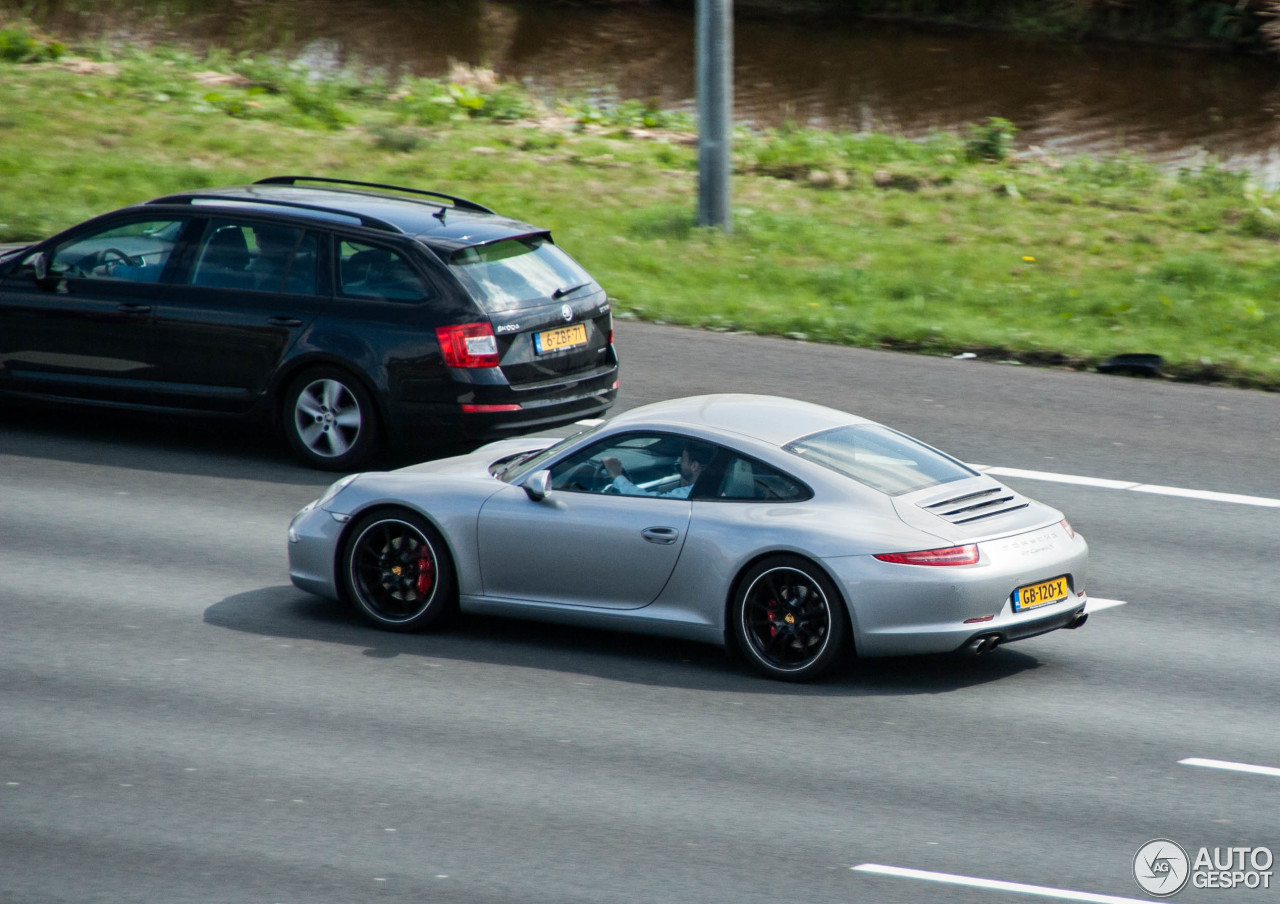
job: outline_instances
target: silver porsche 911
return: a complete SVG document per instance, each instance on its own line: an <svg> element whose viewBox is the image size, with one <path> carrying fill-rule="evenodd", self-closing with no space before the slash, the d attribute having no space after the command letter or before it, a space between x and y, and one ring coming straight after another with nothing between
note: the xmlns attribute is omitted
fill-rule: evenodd
<svg viewBox="0 0 1280 904"><path fill-rule="evenodd" d="M1085 622L1087 545L1058 511L1019 494L967 465L886 426L830 408L771 396L711 395L665 401L632 410L559 441L526 437L500 441L466 455L395 470L348 475L297 514L288 529L290 570L294 585L322 596L350 601L378 627L400 631L423 629L454 609L669 635L735 647L759 673L782 680L810 680L850 657L958 651L984 652L998 645Z"/></svg>

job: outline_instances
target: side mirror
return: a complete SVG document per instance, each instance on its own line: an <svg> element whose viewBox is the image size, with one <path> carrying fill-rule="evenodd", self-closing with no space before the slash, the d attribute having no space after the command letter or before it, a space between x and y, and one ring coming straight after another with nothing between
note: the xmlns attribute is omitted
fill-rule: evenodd
<svg viewBox="0 0 1280 904"><path fill-rule="evenodd" d="M46 291L53 291L58 285L60 281L57 275L51 276L49 269L49 262L47 253L42 251L35 255L30 262L37 287Z"/></svg>
<svg viewBox="0 0 1280 904"><path fill-rule="evenodd" d="M528 475L523 484L523 488L530 499L534 501L541 501L551 493L551 473L547 470L540 470Z"/></svg>

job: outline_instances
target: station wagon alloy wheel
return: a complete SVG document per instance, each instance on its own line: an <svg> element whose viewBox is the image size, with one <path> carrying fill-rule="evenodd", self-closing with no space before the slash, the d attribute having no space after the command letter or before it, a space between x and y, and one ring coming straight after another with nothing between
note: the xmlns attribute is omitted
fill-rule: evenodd
<svg viewBox="0 0 1280 904"><path fill-rule="evenodd" d="M318 380L307 386L299 396L294 409L295 425L304 443L316 454L328 457L334 457L347 453L358 436L361 428L361 412L357 401L345 386L334 380Z"/></svg>
<svg viewBox="0 0 1280 904"><path fill-rule="evenodd" d="M375 445L374 411L372 401L356 381L336 371L314 371L295 381L286 397L285 424L288 439L299 455L316 467L332 470L348 470L357 467L367 459Z"/></svg>
<svg viewBox="0 0 1280 904"><path fill-rule="evenodd" d="M837 609L838 597L829 580L813 566L796 557L781 557L760 563L744 576L735 603L734 628L741 648L755 669L770 677L786 680L807 680L824 673L834 664L844 645L845 630L843 614Z"/></svg>
<svg viewBox="0 0 1280 904"><path fill-rule="evenodd" d="M371 618L381 626L398 630L415 630L425 627L440 618L450 606L454 580L452 566L435 531L411 513L374 514L363 519L356 525L342 563L345 582L352 599Z"/></svg>

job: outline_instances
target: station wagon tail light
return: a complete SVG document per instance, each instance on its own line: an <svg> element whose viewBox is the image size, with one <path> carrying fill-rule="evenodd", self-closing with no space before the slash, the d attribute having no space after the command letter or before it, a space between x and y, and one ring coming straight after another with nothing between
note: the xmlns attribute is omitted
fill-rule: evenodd
<svg viewBox="0 0 1280 904"><path fill-rule="evenodd" d="M490 324L486 322L449 326L436 328L445 363L449 367L464 368L497 367L499 363L498 349L495 335Z"/></svg>
<svg viewBox="0 0 1280 904"><path fill-rule="evenodd" d="M943 566L972 565L978 563L979 557L977 544L966 545L909 552L878 554L873 557L879 560L899 564L930 566Z"/></svg>
<svg viewBox="0 0 1280 904"><path fill-rule="evenodd" d="M1074 530L1068 520L1064 518L1060 522L1060 524L1064 529L1069 537L1070 538L1074 539L1076 535Z"/></svg>

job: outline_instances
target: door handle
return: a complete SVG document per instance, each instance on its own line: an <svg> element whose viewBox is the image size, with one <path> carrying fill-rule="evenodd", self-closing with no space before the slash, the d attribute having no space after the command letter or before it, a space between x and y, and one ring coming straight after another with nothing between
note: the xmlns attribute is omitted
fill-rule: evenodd
<svg viewBox="0 0 1280 904"><path fill-rule="evenodd" d="M642 530L641 535L647 541L661 545L670 545L674 544L679 534L678 529L667 527L651 527Z"/></svg>
<svg viewBox="0 0 1280 904"><path fill-rule="evenodd" d="M118 311L129 314L143 314L150 313L152 309L150 305L136 304L129 304L127 303L118 305Z"/></svg>
<svg viewBox="0 0 1280 904"><path fill-rule="evenodd" d="M268 319L268 323L273 326L294 327L302 326L302 321L296 318L285 316L273 316Z"/></svg>

